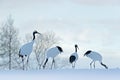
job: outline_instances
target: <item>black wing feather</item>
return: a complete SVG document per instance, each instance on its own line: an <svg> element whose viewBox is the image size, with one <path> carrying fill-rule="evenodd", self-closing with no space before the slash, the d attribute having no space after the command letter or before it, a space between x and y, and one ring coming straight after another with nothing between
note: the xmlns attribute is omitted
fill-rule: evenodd
<svg viewBox="0 0 120 80"><path fill-rule="evenodd" d="M75 61L76 58L73 54L71 57L70 55L69 62L72 63Z"/></svg>

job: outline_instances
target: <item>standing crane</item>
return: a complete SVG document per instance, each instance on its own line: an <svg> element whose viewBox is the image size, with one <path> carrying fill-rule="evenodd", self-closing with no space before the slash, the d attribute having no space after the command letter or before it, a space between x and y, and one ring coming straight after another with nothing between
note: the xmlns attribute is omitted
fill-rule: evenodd
<svg viewBox="0 0 120 80"><path fill-rule="evenodd" d="M41 36L41 33L40 33L35 30L33 33L33 37L32 41L25 44L20 48L19 53L19 57L23 58L22 59L23 65L23 71L25 68L24 64L25 66L24 61L25 57L27 57L27 65L28 63L30 54L32 53L34 41L35 41L35 34L40 34Z"/></svg>
<svg viewBox="0 0 120 80"><path fill-rule="evenodd" d="M78 56L77 49L79 49L77 43L75 46L75 52L71 54L70 59L69 57L69 61L72 65L72 68L75 68L75 64L78 59Z"/></svg>
<svg viewBox="0 0 120 80"><path fill-rule="evenodd" d="M99 63L107 69L109 68L104 64L102 62L102 56L98 53L94 51L89 50L83 55L86 56L91 59L92 59L92 62L90 64L90 68L92 68L92 63L94 63L93 67L94 65L94 70L95 68L95 62L98 61L99 61Z"/></svg>
<svg viewBox="0 0 120 80"><path fill-rule="evenodd" d="M54 63L55 65L55 61L54 58L59 54L64 51L63 50L60 46L55 46L57 47L54 47L48 50L46 54L46 59L43 65L43 70L45 68L46 64L47 63L49 58L51 57L53 60L52 61L51 70Z"/></svg>

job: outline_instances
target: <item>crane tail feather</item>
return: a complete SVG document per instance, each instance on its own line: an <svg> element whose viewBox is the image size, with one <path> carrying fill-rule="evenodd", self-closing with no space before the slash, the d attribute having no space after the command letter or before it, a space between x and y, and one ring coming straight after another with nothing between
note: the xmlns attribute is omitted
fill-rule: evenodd
<svg viewBox="0 0 120 80"><path fill-rule="evenodd" d="M21 53L21 49L20 48L19 53L19 57L23 58L23 55L20 54Z"/></svg>

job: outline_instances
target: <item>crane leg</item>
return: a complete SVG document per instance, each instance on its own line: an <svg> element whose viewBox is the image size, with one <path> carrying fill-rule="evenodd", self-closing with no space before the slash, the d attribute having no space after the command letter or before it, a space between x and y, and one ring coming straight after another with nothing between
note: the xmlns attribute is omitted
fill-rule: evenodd
<svg viewBox="0 0 120 80"><path fill-rule="evenodd" d="M52 70L53 64L55 68L55 60L53 59L51 67Z"/></svg>
<svg viewBox="0 0 120 80"><path fill-rule="evenodd" d="M27 58L27 65L29 61L29 55Z"/></svg>
<svg viewBox="0 0 120 80"><path fill-rule="evenodd" d="M24 70L25 69L24 62L24 56L19 54L19 56L22 60L22 65L23 65L22 69Z"/></svg>
<svg viewBox="0 0 120 80"><path fill-rule="evenodd" d="M72 68L75 69L75 63L77 62L73 62L72 64Z"/></svg>
<svg viewBox="0 0 120 80"><path fill-rule="evenodd" d="M25 70L24 59L24 55L22 58L23 68L23 70Z"/></svg>
<svg viewBox="0 0 120 80"><path fill-rule="evenodd" d="M94 62L93 60L90 64L90 69L92 69L92 63Z"/></svg>
<svg viewBox="0 0 120 80"><path fill-rule="evenodd" d="M107 69L109 68L104 64L101 62L101 65L105 67Z"/></svg>
<svg viewBox="0 0 120 80"><path fill-rule="evenodd" d="M48 58L47 58L43 66L43 70L45 68L47 61L48 63Z"/></svg>
<svg viewBox="0 0 120 80"><path fill-rule="evenodd" d="M94 70L95 68L95 61L94 63Z"/></svg>
<svg viewBox="0 0 120 80"><path fill-rule="evenodd" d="M29 60L29 56L28 54L27 61L27 68L28 66Z"/></svg>
<svg viewBox="0 0 120 80"><path fill-rule="evenodd" d="M74 68L74 64L72 62L72 68Z"/></svg>

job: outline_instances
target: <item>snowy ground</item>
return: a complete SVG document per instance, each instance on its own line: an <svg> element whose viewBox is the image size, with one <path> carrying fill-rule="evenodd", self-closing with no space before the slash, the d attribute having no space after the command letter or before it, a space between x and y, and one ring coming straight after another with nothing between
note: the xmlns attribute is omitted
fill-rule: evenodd
<svg viewBox="0 0 120 80"><path fill-rule="evenodd" d="M60 70L47 70L31 71L0 71L0 80L120 80L120 70L118 69L111 69L107 70L99 69L94 70L82 69L74 69L76 70L68 69L64 69Z"/></svg>

